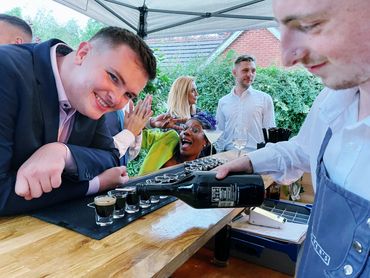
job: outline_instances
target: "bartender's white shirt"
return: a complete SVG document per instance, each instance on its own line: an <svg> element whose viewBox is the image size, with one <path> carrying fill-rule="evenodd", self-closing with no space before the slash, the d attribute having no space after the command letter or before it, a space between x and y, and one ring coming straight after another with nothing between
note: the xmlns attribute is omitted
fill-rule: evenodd
<svg viewBox="0 0 370 278"><path fill-rule="evenodd" d="M312 172L314 191L316 188L316 177L317 159L323 139L329 126L333 133L324 155L324 164L332 181L350 191L370 201L370 116L358 122L359 99L360 95L358 88L342 90L333 90L326 87L316 99L298 135L287 142L282 142L275 144L269 144L264 148L248 154L252 162L255 172L269 174L276 180L283 184L288 184L296 180L305 172Z"/></svg>

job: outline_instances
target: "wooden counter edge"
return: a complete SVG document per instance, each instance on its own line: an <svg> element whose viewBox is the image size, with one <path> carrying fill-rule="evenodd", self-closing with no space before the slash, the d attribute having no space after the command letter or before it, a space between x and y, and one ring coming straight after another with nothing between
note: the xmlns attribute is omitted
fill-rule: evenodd
<svg viewBox="0 0 370 278"><path fill-rule="evenodd" d="M229 223L230 223L232 219L244 210L244 208L234 208L228 215L222 219L215 225L210 229L206 231L205 235L199 238L194 242L191 245L188 249L187 252L183 252L174 258L171 264L168 264L152 277L165 278L169 277L174 272L202 247L223 227Z"/></svg>

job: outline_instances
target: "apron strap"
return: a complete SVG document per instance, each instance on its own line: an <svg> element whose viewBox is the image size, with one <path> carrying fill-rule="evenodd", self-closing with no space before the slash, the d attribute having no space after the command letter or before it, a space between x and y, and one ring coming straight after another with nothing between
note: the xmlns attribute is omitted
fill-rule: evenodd
<svg viewBox="0 0 370 278"><path fill-rule="evenodd" d="M332 131L331 128L328 128L325 135L322 143L321 146L317 160L317 165L320 165L323 159L324 154L327 146L330 140L332 135Z"/></svg>

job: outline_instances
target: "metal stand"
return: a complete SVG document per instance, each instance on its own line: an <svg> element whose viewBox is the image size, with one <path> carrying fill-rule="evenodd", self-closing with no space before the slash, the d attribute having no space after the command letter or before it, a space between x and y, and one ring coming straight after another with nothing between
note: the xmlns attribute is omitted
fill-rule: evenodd
<svg viewBox="0 0 370 278"><path fill-rule="evenodd" d="M214 251L214 259L212 260L213 264L214 264L221 267L226 267L228 264L228 260L230 255L230 251L231 229L231 225L227 225L221 229L215 236Z"/></svg>

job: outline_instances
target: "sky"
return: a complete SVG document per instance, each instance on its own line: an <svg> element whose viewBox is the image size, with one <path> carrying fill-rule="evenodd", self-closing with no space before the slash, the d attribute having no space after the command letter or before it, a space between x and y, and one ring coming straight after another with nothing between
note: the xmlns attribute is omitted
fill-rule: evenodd
<svg viewBox="0 0 370 278"><path fill-rule="evenodd" d="M0 0L0 13L6 12L16 7L21 7L22 11L23 18L28 16L32 18L36 14L38 10L45 11L51 11L55 18L58 23L64 23L71 19L75 19L79 24L80 26L84 26L89 18L88 17L52 0Z"/></svg>

